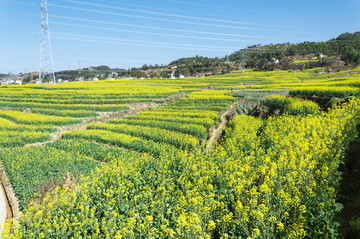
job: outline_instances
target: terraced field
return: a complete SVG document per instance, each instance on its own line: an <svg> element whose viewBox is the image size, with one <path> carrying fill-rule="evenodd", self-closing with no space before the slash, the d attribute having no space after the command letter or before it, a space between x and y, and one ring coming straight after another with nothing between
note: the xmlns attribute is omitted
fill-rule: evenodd
<svg viewBox="0 0 360 239"><path fill-rule="evenodd" d="M332 74L318 74L315 69L297 73L283 71L238 73L194 79L160 79L128 80L70 83L53 86L37 85L0 87L0 136L2 180L6 182L5 189L14 192L15 197L10 200L14 218L4 232L4 238L301 238L333 238L339 235L337 213L342 209L337 199L341 180L339 168L344 162L349 145L356 139L360 112L359 88L360 76L353 73L360 69ZM255 97L259 108L268 110L265 119L236 113L238 102ZM218 143L211 149L205 148L214 132L221 136ZM325 108L314 101L319 98L338 103ZM228 123L224 132L221 127L220 118ZM41 146L29 145L41 142Z"/></svg>

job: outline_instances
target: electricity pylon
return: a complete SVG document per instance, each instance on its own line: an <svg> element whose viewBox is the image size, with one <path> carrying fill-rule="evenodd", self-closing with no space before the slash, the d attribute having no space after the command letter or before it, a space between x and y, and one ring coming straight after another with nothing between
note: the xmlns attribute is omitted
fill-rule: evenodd
<svg viewBox="0 0 360 239"><path fill-rule="evenodd" d="M246 50L243 50L241 53L241 58L242 56L241 61L241 69L242 73L245 73L245 64L246 54Z"/></svg>
<svg viewBox="0 0 360 239"><path fill-rule="evenodd" d="M55 84L56 80L54 72L54 68L53 63L51 46L50 39L49 30L48 19L47 0L42 0L41 5L41 32L40 53L40 62L39 79L37 83L40 84L43 82L44 77L45 77L47 73L50 77L52 82Z"/></svg>

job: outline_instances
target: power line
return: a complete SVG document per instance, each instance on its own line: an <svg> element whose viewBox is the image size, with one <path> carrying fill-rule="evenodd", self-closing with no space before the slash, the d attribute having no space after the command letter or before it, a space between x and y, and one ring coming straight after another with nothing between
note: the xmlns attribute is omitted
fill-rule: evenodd
<svg viewBox="0 0 360 239"><path fill-rule="evenodd" d="M152 20L168 22L179 23L193 25L206 26L219 28L226 29L232 29L251 30L260 31L283 32L293 32L286 30L280 30L268 29L271 25L251 23L224 20L208 18L203 18L183 15L163 13L154 11L150 11L119 7L111 5L97 4L92 3L75 1L71 0L62 0L60 1L91 6L95 6L104 8L124 10L128 11L146 13L172 17L181 18L214 22L222 22L228 24L219 24L199 22L189 21L176 20L165 18L153 17L141 15L128 14L117 12L112 12L100 10L96 10L82 7L77 7L58 4L48 4L55 7L84 11L95 13L105 14L112 15L130 17L135 18ZM263 26L267 28L261 28L243 27L229 24L232 22L231 24L235 24L255 26ZM279 27L278 25L273 27Z"/></svg>
<svg viewBox="0 0 360 239"><path fill-rule="evenodd" d="M90 9L81 7L75 7L58 4L49 4L49 7L50 6L67 9L78 10L88 12L104 14L110 15L121 16L136 18L150 20L154 20L166 22L181 23L183 24L196 25L204 26L222 28L234 29L247 30L262 30L262 29L250 28L246 27L242 27L229 25L225 25L208 23L193 22L177 20L162 18L145 16L141 15L142 16L131 14L127 14L116 12L111 12L107 11Z"/></svg>
<svg viewBox="0 0 360 239"><path fill-rule="evenodd" d="M60 16L56 15L51 15L52 18L56 18L70 20L80 21L92 23L96 23L103 24L121 26L131 27L147 29L156 30L172 31L177 32L191 33L200 34L210 35L225 36L235 37L252 38L266 38L268 37L250 35L230 34L225 33L207 32L199 31L187 30L175 28L169 28L150 26L143 25L127 24L115 22L103 21L90 19L73 17Z"/></svg>
<svg viewBox="0 0 360 239"><path fill-rule="evenodd" d="M198 16L203 15L206 19L222 18L225 16L223 15L217 15L211 14L211 15L204 13L206 12L198 11L199 12L179 11L178 7L176 10L167 8L161 8L136 4L130 4L121 2L109 1L103 0L102 3L107 3L112 5L110 6L122 4L121 5L121 6L128 5L126 6L132 7L136 7L137 10L140 6L140 8L144 8L156 10L156 12L163 11L169 12L184 13ZM287 26L275 24L269 24L249 23L256 25L266 27L272 27L295 30L297 29L299 30L303 30L310 31L308 30L313 30L315 29L304 28L300 28L293 25L291 26ZM239 22L240 20L232 15L226 15L226 18L231 18L235 20L218 19L220 20L236 22ZM240 11L244 10L243 8L239 9L234 8L230 8L230 10ZM219 4L217 5L212 7L217 9L222 8ZM259 11L253 11L245 10L247 12L259 13ZM202 6L207 6L209 5L198 4L194 3L195 5ZM262 30L274 31L267 28ZM257 20L257 18L252 18L252 20ZM299 31L292 31L295 32L299 33ZM172 2L174 1L170 1L168 2ZM268 19L271 20L271 18ZM95 1L97 0L92 0ZM198 8L193 8L196 9ZM268 20L267 23L269 22Z"/></svg>
<svg viewBox="0 0 360 239"><path fill-rule="evenodd" d="M208 48L205 48L180 46L164 45L156 44L136 43L126 42L122 42L115 40L111 40L92 38L87 38L83 36L75 37L68 36L64 35L65 36L56 35L52 38L59 39L68 40L86 42L100 43L109 44L113 44L118 45L118 44L122 45L139 46L147 47L160 48L180 49L187 50L211 51L215 51L222 52L226 51L226 49ZM234 51L229 49L228 51Z"/></svg>
<svg viewBox="0 0 360 239"><path fill-rule="evenodd" d="M92 26L80 24L66 23L61 22L51 21L51 24L76 27L82 28L93 29L109 31L116 32L121 32L134 33L144 35L144 34L148 35L163 36L181 38L199 39L212 40L222 41L239 42L245 42L250 43L256 41L242 40L237 39L221 38L207 37L197 36L179 35L175 34L157 33L151 32L147 32L132 30L126 30L114 28L102 27Z"/></svg>
<svg viewBox="0 0 360 239"><path fill-rule="evenodd" d="M117 38L101 37L97 37L86 35L78 34L74 34L62 33L54 32L53 35L63 36L76 37L80 37L88 39L92 39L103 40L120 42L141 43L150 44L154 44L162 46L166 45L175 46L194 47L198 48L215 49L225 49L232 50L239 49L236 47L232 47L228 46L226 47L220 46L202 45L192 44L172 43L165 42L151 41L136 40L130 39Z"/></svg>
<svg viewBox="0 0 360 239"><path fill-rule="evenodd" d="M262 24L259 24L247 22L243 22L226 20L211 18L200 17L184 15L176 14L166 13L155 11L144 10L129 8L121 7L117 7L113 5L98 4L86 2L71 0L61 0L59 1L91 6L107 8L114 9L122 10L140 13L150 14L164 16L165 16L188 19L206 21L213 22L217 22L231 24L245 25L262 26Z"/></svg>

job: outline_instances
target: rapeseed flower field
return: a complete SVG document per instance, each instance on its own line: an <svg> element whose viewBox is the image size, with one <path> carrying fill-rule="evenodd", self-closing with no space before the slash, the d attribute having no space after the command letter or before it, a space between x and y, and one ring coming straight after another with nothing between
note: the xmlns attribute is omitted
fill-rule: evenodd
<svg viewBox="0 0 360 239"><path fill-rule="evenodd" d="M68 83L52 86L30 85L0 87L0 148L0 158L20 205L21 217L4 230L4 238L245 238L337 238L339 225L337 214L342 207L337 198L341 177L339 168L344 162L349 145L357 138L360 113L359 87L360 77L350 74L358 70L328 74L318 74L319 68L295 73L284 71L235 73L202 78L126 80ZM241 100L246 100L248 94L259 95L259 102L270 109L280 109L280 114L269 114L264 118L229 113ZM227 126L215 147L210 150L205 150L205 144L222 125L227 118ZM341 104L334 104L325 109L310 98L341 98ZM107 112L122 112L127 117L100 118ZM141 104L156 104L156 109L140 108ZM27 146L37 142L46 142L39 146ZM178 99L171 98L178 94L184 94ZM54 139L56 133L62 136Z"/></svg>

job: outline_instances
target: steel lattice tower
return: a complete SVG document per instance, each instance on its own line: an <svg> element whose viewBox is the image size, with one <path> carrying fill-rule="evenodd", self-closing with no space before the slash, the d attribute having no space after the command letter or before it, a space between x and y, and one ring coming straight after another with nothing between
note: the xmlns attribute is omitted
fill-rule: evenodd
<svg viewBox="0 0 360 239"><path fill-rule="evenodd" d="M241 69L242 73L245 73L245 64L246 54L246 50L244 50L243 52L242 50L241 56L242 54L241 65Z"/></svg>
<svg viewBox="0 0 360 239"><path fill-rule="evenodd" d="M40 62L39 79L38 83L40 84L44 81L43 80L47 73L50 77L52 82L55 84L56 80L55 78L51 47L49 31L48 19L47 0L42 0L41 5L41 32L40 53Z"/></svg>

